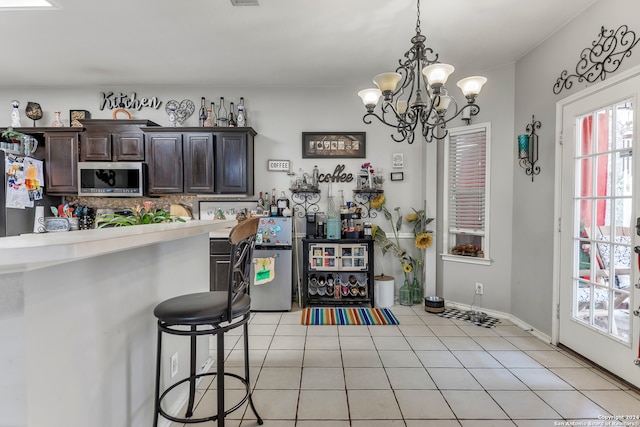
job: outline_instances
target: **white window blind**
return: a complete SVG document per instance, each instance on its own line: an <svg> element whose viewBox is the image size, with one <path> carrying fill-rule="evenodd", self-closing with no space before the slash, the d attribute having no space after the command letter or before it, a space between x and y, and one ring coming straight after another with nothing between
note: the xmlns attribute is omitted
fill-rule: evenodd
<svg viewBox="0 0 640 427"><path fill-rule="evenodd" d="M486 177L487 173L487 135L486 128L481 128L470 132L451 133L449 137L449 157L448 172L449 186L448 215L449 233L461 233L483 236L485 229Z"/></svg>

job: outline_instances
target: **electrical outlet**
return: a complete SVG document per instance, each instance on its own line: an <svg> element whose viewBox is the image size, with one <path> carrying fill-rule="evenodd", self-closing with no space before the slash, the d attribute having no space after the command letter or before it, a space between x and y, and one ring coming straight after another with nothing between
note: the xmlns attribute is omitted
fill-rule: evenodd
<svg viewBox="0 0 640 427"><path fill-rule="evenodd" d="M176 352L171 356L170 361L171 372L170 377L173 378L178 372L178 353Z"/></svg>
<svg viewBox="0 0 640 427"><path fill-rule="evenodd" d="M475 294L479 295L483 295L483 284L478 282L476 282L475 285Z"/></svg>

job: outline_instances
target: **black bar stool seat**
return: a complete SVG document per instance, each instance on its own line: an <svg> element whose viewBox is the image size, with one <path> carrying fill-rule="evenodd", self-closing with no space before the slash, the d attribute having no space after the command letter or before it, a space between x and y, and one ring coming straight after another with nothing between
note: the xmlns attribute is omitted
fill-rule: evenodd
<svg viewBox="0 0 640 427"><path fill-rule="evenodd" d="M155 405L154 424L157 427L159 415L174 422L183 423L197 423L217 420L218 427L224 427L226 416L241 407L247 400L260 425L264 423L257 412L252 399L249 375L249 358L248 327L251 300L248 291L250 280L250 264L252 260L255 236L259 219L255 218L239 224L232 229L229 238L232 247L230 255L229 291L218 291L194 293L170 298L158 304L153 311L158 320ZM162 337L163 333L190 337L190 374L160 392ZM244 376L224 371L224 336L226 331L243 326L244 350ZM197 380L206 376L215 376L217 383L217 413L199 418L193 418ZM196 338L202 335L216 336L216 371L196 374ZM169 414L162 408L162 401L169 392L180 385L189 382L189 393L187 407L183 418ZM244 383L246 392L243 398L232 407L225 410L225 376L234 378Z"/></svg>

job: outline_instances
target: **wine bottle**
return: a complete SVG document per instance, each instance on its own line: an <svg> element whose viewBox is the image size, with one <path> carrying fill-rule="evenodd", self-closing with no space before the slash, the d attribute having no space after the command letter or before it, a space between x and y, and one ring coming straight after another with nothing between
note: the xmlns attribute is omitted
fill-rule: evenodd
<svg viewBox="0 0 640 427"><path fill-rule="evenodd" d="M230 109L228 117L228 126L231 127L236 127L236 122L234 116L234 103L232 102L230 102Z"/></svg>
<svg viewBox="0 0 640 427"><path fill-rule="evenodd" d="M284 209L289 208L289 199L285 196L285 191L281 191L281 195L280 196L277 200L277 210L278 216L283 216L283 213Z"/></svg>
<svg viewBox="0 0 640 427"><path fill-rule="evenodd" d="M220 97L220 103L218 111L218 126L222 127L226 127L227 125L227 111L225 105L224 97Z"/></svg>
<svg viewBox="0 0 640 427"><path fill-rule="evenodd" d="M212 100L211 104L212 118L212 126L217 126L217 117L215 108L215 104Z"/></svg>
<svg viewBox="0 0 640 427"><path fill-rule="evenodd" d="M199 124L200 128L205 126L205 122L207 118L207 114L205 104L205 97L201 97L201 105L199 113Z"/></svg>
<svg viewBox="0 0 640 427"><path fill-rule="evenodd" d="M237 116L237 126L240 127L245 127L246 125L246 116L244 102L244 98L242 97L241 96L239 104L237 108L238 109Z"/></svg>

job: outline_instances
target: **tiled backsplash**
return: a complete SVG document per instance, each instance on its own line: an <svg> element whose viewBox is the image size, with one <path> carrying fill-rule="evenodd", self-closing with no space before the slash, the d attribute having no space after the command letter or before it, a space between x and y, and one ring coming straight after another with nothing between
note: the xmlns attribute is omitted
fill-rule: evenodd
<svg viewBox="0 0 640 427"><path fill-rule="evenodd" d="M235 199L228 199L228 198L212 200L194 196L176 194L172 196L132 198L115 198L85 197L69 196L65 197L65 202L71 205L89 206L95 209L108 209L119 210L130 209L137 205L141 205L145 201L150 201L154 203L154 207L169 210L171 204L180 204L189 207L193 214L193 219L212 219L213 213L219 208L226 212L230 209L235 209L236 211L240 208L256 209L256 201L247 198ZM202 205L203 215L199 215Z"/></svg>

